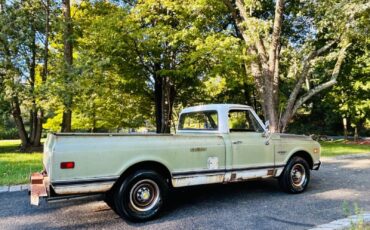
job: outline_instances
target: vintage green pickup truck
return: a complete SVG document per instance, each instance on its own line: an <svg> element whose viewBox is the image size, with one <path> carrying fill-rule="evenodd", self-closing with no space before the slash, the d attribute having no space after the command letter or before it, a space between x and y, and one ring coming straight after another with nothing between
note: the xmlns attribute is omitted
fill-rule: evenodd
<svg viewBox="0 0 370 230"><path fill-rule="evenodd" d="M39 205L39 197L60 197L79 194L105 194L105 200L120 216L135 221L143 221L155 217L165 204L167 192L172 188L206 184L238 182L258 178L277 178L283 190L290 193L301 193L307 188L310 178L310 170L318 170L320 166L320 144L307 136L274 133L270 134L267 127L262 122L253 109L249 106L232 104L213 104L186 108L181 112L177 131L174 135L139 134L93 134L61 133L49 134L45 143L43 160L44 168L43 173L34 173L31 177L31 204Z"/></svg>

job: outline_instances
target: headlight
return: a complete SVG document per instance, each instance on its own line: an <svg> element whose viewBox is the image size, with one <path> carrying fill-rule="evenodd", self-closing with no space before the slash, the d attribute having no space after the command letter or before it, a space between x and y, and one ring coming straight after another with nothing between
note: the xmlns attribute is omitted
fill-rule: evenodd
<svg viewBox="0 0 370 230"><path fill-rule="evenodd" d="M316 154L320 153L320 148L315 148L314 147L313 152Z"/></svg>

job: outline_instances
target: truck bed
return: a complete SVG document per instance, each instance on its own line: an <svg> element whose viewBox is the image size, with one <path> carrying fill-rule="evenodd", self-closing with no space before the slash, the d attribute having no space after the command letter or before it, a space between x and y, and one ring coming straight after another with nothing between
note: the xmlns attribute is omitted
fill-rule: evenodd
<svg viewBox="0 0 370 230"><path fill-rule="evenodd" d="M88 133L58 133L54 134L49 134L45 144L44 155L44 165L52 186L57 194L72 194L77 191L86 193L86 189L91 193L91 188L82 189L83 185L91 184L98 181L102 186L98 192L103 192L109 190L115 181L119 178L121 174L131 166L141 162L155 162L165 166L171 173L180 173L184 171L190 171L207 170L209 166L207 162L210 157L217 157L217 168L224 169L226 163L225 144L222 136L213 134L206 134L196 135L188 134L184 135L132 134L96 133L92 134ZM61 162L73 162L74 169L61 169ZM72 189L75 185L76 190Z"/></svg>

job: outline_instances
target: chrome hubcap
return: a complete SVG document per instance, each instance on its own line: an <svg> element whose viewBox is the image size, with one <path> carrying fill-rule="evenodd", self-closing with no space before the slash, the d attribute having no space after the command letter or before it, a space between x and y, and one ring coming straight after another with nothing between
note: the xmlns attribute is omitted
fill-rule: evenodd
<svg viewBox="0 0 370 230"><path fill-rule="evenodd" d="M294 165L291 171L291 178L292 182L295 187L300 187L305 183L306 179L306 172L304 166L301 164L298 164Z"/></svg>
<svg viewBox="0 0 370 230"><path fill-rule="evenodd" d="M130 206L136 210L137 211L147 211L151 209L157 205L160 200L160 191L158 185L153 181L149 179L139 180L131 189L130 192Z"/></svg>
<svg viewBox="0 0 370 230"><path fill-rule="evenodd" d="M144 202L148 201L151 195L150 192L149 188L145 187L143 187L139 189L136 195L138 200L142 202Z"/></svg>

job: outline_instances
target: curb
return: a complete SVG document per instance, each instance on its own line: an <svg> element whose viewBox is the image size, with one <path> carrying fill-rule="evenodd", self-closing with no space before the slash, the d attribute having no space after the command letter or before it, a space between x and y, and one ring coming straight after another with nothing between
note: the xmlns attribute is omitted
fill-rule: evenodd
<svg viewBox="0 0 370 230"><path fill-rule="evenodd" d="M0 193L13 192L17 192L22 191L29 190L29 185L27 184L20 184L22 185L18 185L4 186L0 186Z"/></svg>
<svg viewBox="0 0 370 230"><path fill-rule="evenodd" d="M353 229L350 227L356 227L356 225L360 222L366 223L370 223L370 212L365 212L365 213L357 215L350 216L347 218L337 220L326 224L316 226L313 228L308 230L334 230Z"/></svg>

